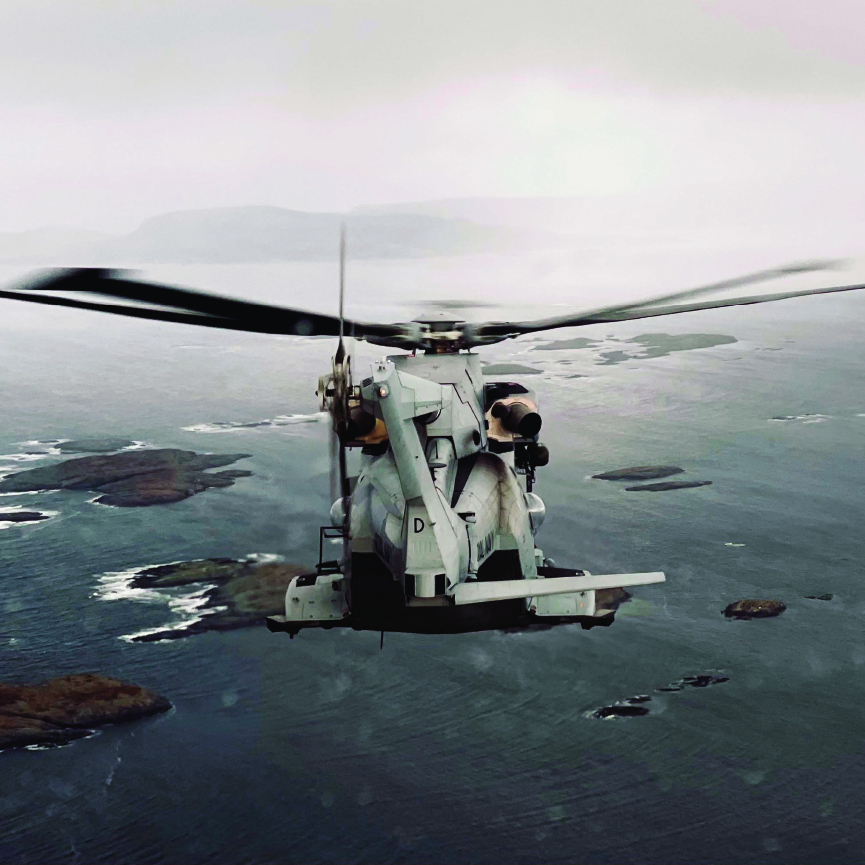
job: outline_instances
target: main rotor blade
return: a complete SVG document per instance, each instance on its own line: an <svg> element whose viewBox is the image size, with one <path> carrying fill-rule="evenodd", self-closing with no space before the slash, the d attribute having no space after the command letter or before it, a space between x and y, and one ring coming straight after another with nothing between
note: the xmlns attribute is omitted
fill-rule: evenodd
<svg viewBox="0 0 865 865"><path fill-rule="evenodd" d="M339 365L344 361L345 351L343 340L344 332L344 304L345 270L346 234L345 224L343 222L340 227L339 262L339 314L338 318L339 334L339 341L336 353L336 361Z"/></svg>
<svg viewBox="0 0 865 865"><path fill-rule="evenodd" d="M28 302L85 309L141 318L260 333L334 336L340 333L340 319L333 316L221 296L191 290L139 281L119 276L119 271L91 268L55 271L16 286L17 291L0 291L0 297ZM44 291L82 292L175 308L182 312L149 308L96 303L34 293ZM360 339L369 336L390 337L404 332L400 326L373 324L349 321L344 323L350 333Z"/></svg>
<svg viewBox="0 0 865 865"><path fill-rule="evenodd" d="M865 284L813 289L762 295L724 299L715 301L706 301L689 304L680 304L663 307L638 308L594 317L588 320L583 320L580 324L608 323L662 316L694 311L740 305L751 305L804 296L861 290L865 290Z"/></svg>
<svg viewBox="0 0 865 865"><path fill-rule="evenodd" d="M472 334L482 338L501 336L502 338L551 329L575 326L609 320L624 320L611 317L617 313L642 309L648 306L692 297L793 275L837 268L842 262L835 260L827 260L792 264L764 270L698 287L670 293L643 300L604 306L592 310L544 319L519 322L493 322L475 325L471 330Z"/></svg>
<svg viewBox="0 0 865 865"><path fill-rule="evenodd" d="M245 321L201 314L123 305L97 303L53 296L34 296L21 293L0 290L0 299L8 299L53 306L58 306L102 312L143 319L195 325L221 329L267 334L290 335L314 335L321 332L315 329L314 313L307 316L297 315L294 321L278 322L272 318L269 324L265 318Z"/></svg>

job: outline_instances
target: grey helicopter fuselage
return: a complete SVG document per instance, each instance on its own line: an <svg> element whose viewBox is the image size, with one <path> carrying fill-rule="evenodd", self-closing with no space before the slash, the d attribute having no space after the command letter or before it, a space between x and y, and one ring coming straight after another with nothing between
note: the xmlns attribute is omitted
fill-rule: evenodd
<svg viewBox="0 0 865 865"><path fill-rule="evenodd" d="M269 619L270 628L294 634L303 627L346 625L359 629L428 632L453 632L579 622L587 627L612 623L612 610L597 601L596 591L664 580L662 574L637 574L594 577L583 570L554 568L534 542L546 512L542 501L532 490L535 468L546 463L549 454L537 440L541 423L534 394L516 382L485 383L478 354L449 352L390 356L373 365L372 374L353 390L353 430L367 430L346 443L361 450L360 469L349 497L336 500L331 519L345 545L342 560L318 567L318 573L294 578L286 593L286 615Z"/></svg>

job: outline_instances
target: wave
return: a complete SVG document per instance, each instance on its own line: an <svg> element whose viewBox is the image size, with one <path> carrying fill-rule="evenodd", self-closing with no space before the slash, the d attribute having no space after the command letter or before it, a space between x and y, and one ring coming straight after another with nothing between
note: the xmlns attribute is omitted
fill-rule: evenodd
<svg viewBox="0 0 865 865"><path fill-rule="evenodd" d="M285 561L285 556L280 554L256 552L249 554L245 557L246 561L258 564L262 564L281 563Z"/></svg>
<svg viewBox="0 0 865 865"><path fill-rule="evenodd" d="M217 586L213 583L198 583L187 586L167 588L141 587L133 585L135 577L142 572L151 568L181 564L184 559L171 562L136 566L125 570L105 572L97 577L97 587L90 597L102 601L128 600L150 604L166 604L175 618L164 624L119 637L126 642L134 642L142 637L188 629L208 615L224 612L229 608L222 606L208 606L210 594ZM278 554L254 552L244 557L248 561L262 564L284 561L284 557ZM203 561L203 559L195 559L190 561Z"/></svg>
<svg viewBox="0 0 865 865"><path fill-rule="evenodd" d="M817 413L808 413L800 415L780 415L769 418L769 422L793 422L798 421L804 424L825 422L825 421L833 419L834 416Z"/></svg>
<svg viewBox="0 0 865 865"><path fill-rule="evenodd" d="M272 428L307 423L313 423L323 421L329 418L329 412L316 412L309 414L280 415L275 418L249 422L229 421L220 421L208 423L201 423L183 427L183 431L199 433L239 432L262 428Z"/></svg>
<svg viewBox="0 0 865 865"><path fill-rule="evenodd" d="M195 584L190 592L189 587L180 587L173 589L163 589L133 586L134 579L139 573L150 568L182 563L180 561L139 566L121 571L105 572L99 576L96 590L91 594L91 598L103 601L130 600L142 603L155 604L167 604L169 611L175 615L175 619L170 623L119 637L124 641L131 642L142 636L168 631L182 630L198 622L206 615L218 612L226 608L215 607L204 609L214 584Z"/></svg>
<svg viewBox="0 0 865 865"><path fill-rule="evenodd" d="M37 461L45 459L47 457L52 457L61 455L60 451L55 445L43 451L35 452L23 452L0 455L0 461L23 462ZM21 443L26 445L28 443Z"/></svg>

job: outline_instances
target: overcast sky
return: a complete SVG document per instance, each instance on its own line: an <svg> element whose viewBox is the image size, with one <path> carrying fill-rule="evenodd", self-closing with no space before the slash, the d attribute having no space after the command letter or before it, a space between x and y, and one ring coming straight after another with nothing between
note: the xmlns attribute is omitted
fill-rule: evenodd
<svg viewBox="0 0 865 865"><path fill-rule="evenodd" d="M319 0L315 2L216 0L31 0L4 4L0 19L0 232L63 224L120 232L130 230L145 216L174 209L261 203L308 210L338 210L371 203L468 196L556 196L661 190L697 184L798 185L829 196L865 189L862 153L865 136L865 4L858 0L450 0Z"/></svg>

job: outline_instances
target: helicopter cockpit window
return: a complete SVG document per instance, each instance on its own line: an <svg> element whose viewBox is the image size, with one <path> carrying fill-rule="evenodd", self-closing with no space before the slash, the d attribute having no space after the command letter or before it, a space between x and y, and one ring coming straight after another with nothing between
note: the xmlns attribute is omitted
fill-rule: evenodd
<svg viewBox="0 0 865 865"><path fill-rule="evenodd" d="M298 587L311 586L316 584L317 574L310 574L308 575L303 575L298 577L295 585Z"/></svg>

